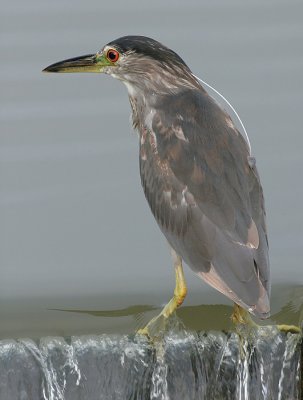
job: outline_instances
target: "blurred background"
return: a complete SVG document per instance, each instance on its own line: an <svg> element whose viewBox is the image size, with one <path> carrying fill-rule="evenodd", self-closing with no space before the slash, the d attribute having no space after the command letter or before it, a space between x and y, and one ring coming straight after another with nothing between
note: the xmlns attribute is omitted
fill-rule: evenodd
<svg viewBox="0 0 303 400"><path fill-rule="evenodd" d="M110 77L96 74L46 75L40 72L47 65L66 58L95 52L112 39L129 34L146 35L158 40L174 50L185 60L194 73L223 93L238 111L248 132L263 184L267 209L273 289L272 301L273 321L298 323L302 316L303 293L302 286L302 248L303 156L302 116L303 52L302 1L267 0L165 1L140 2L136 0L108 2L97 0L1 1L0 33L0 256L0 337L31 335L113 332L130 332L142 324L171 296L174 286L174 273L167 245L154 220L141 190L138 167L138 142L129 122L130 108L125 87ZM219 328L228 323L231 303L201 281L187 268L189 295L179 314L188 326L198 328Z"/></svg>

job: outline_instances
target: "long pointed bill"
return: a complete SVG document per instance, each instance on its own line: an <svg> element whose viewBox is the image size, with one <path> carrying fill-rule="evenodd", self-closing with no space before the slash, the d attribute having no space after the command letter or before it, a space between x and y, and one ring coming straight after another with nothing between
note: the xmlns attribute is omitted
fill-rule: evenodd
<svg viewBox="0 0 303 400"><path fill-rule="evenodd" d="M86 55L65 60L58 62L47 67L42 71L45 72L68 73L80 73L85 72L98 73L103 72L104 67L111 65L111 64L102 53L101 55L95 54Z"/></svg>

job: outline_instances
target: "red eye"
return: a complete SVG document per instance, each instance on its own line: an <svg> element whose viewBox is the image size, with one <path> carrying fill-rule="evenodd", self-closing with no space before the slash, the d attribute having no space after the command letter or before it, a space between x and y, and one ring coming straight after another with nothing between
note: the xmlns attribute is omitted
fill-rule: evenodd
<svg viewBox="0 0 303 400"><path fill-rule="evenodd" d="M108 60L114 63L119 59L119 53L118 51L114 49L110 49L109 51L108 49L106 56Z"/></svg>

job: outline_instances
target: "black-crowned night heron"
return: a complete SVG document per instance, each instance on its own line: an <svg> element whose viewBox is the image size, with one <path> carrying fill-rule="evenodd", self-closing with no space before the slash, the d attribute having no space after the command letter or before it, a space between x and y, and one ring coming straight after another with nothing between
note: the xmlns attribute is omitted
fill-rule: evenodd
<svg viewBox="0 0 303 400"><path fill-rule="evenodd" d="M263 193L254 159L246 141L235 126L231 118L208 94L186 64L176 53L153 39L141 36L125 36L109 43L95 54L65 60L49 66L43 71L50 72L103 72L120 80L126 85L132 109L133 126L138 131L140 146L140 174L145 195L155 219L170 245L176 274L176 283L174 295L158 317L154 318L141 332L149 334L160 318L167 317L183 302L187 291L182 266L182 259L200 277L235 303L234 319L242 321L246 311L262 319L269 316L270 279Z"/></svg>

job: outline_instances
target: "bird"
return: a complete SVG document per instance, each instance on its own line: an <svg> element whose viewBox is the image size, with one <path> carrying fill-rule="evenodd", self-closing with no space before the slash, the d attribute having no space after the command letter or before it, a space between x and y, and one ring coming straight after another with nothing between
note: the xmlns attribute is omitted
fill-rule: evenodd
<svg viewBox="0 0 303 400"><path fill-rule="evenodd" d="M243 323L252 315L264 320L270 316L270 292L271 288L265 206L263 192L255 160L251 153L250 145L237 128L229 114L213 98L179 55L169 48L152 38L131 35L121 37L108 43L95 53L60 61L45 68L42 72L71 73L84 72L105 73L123 82L127 89L132 112L132 124L139 137L139 161L141 181L145 196L156 222L170 246L176 281L173 296L160 313L138 332L150 336L161 319L166 321L183 302L187 292L187 288L183 270L183 262L189 266L197 276L231 300L234 304L233 321Z"/></svg>

